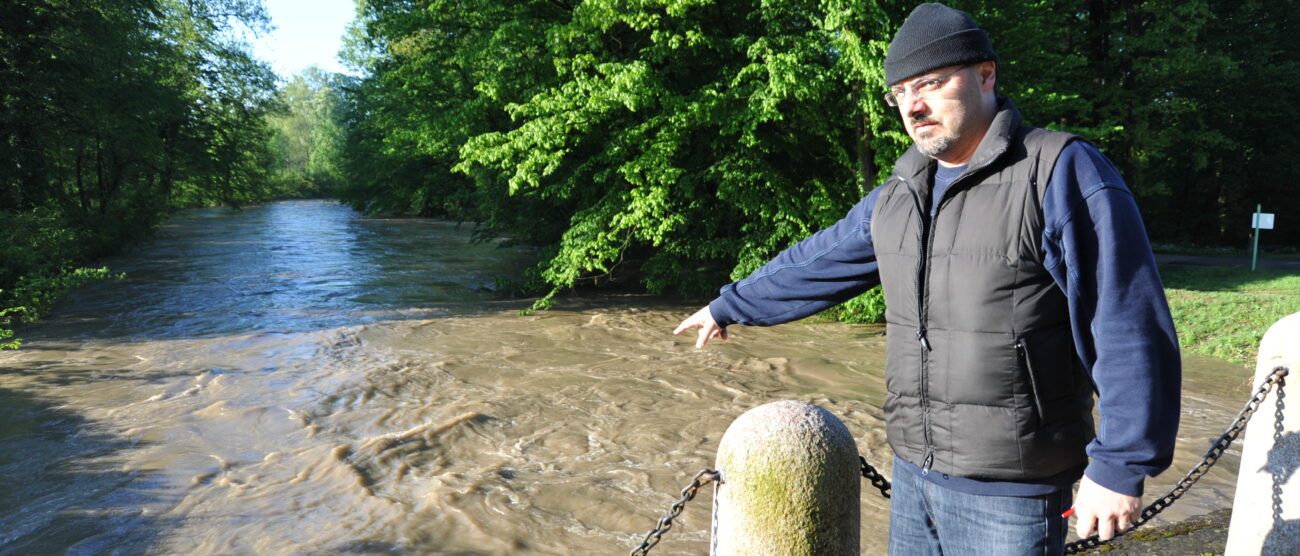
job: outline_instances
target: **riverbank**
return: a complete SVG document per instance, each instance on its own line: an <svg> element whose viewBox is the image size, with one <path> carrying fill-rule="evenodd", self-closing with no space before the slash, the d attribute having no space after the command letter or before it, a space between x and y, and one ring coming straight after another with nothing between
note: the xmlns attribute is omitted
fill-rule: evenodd
<svg viewBox="0 0 1300 556"><path fill-rule="evenodd" d="M1200 266L1180 264L1162 264L1160 270L1179 337L1180 347L1184 352L1209 356L1248 366L1253 365L1260 339L1271 325L1289 314L1300 312L1300 272L1284 269L1251 269L1231 266Z"/></svg>

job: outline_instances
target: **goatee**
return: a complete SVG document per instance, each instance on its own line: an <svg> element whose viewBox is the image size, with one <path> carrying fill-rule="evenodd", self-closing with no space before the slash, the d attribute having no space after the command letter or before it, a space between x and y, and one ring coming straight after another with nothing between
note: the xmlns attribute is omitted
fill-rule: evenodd
<svg viewBox="0 0 1300 556"><path fill-rule="evenodd" d="M921 138L918 131L918 138L914 141L919 151L923 154L929 157L934 158L950 149L955 141L955 137L948 134L941 134L928 138ZM937 124L936 122L929 120L923 114L912 117L913 130L919 125L928 123Z"/></svg>

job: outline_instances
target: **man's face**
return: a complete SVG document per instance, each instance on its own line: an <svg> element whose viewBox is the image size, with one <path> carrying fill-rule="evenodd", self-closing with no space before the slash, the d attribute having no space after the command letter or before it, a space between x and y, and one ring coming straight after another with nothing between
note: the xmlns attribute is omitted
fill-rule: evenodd
<svg viewBox="0 0 1300 556"><path fill-rule="evenodd" d="M907 91L905 95L896 95L907 132L923 154L949 163L964 164L973 153L983 135L987 125L986 116L982 112L984 87L979 65L946 67L905 80L892 87L896 91Z"/></svg>

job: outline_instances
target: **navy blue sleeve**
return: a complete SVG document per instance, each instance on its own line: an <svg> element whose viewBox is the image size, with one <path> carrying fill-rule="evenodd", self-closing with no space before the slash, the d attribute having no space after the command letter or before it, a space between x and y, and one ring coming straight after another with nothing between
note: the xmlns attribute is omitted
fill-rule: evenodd
<svg viewBox="0 0 1300 556"><path fill-rule="evenodd" d="M1119 493L1141 496L1144 477L1157 475L1171 464L1180 413L1181 368L1176 334L1150 244L1133 196L1110 161L1092 146L1078 140L1067 147L1057 161L1043 200L1045 224L1043 243L1048 271L1067 296L1076 348L1097 389L1099 422L1096 439L1086 448L1091 460L1084 473L1096 483Z"/></svg>
<svg viewBox="0 0 1300 556"><path fill-rule="evenodd" d="M870 221L879 187L851 209L845 217L830 227L820 231L787 249L746 278L723 287L719 297L709 304L711 315L721 327L735 323L764 326L793 321L816 313L859 295L879 283L876 260L870 234Z"/></svg>

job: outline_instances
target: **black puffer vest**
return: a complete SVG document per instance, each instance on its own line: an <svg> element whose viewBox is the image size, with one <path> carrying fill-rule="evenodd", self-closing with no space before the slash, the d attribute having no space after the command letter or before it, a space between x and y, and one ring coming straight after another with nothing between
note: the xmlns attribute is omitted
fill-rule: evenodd
<svg viewBox="0 0 1300 556"><path fill-rule="evenodd" d="M1092 439L1092 383L1076 357L1065 296L1044 268L1042 196L1057 157L1074 135L1022 126L1020 113L1009 100L1003 100L993 123L963 174L949 186L932 221L928 210L934 162L913 147L902 156L880 194L871 221L871 231L887 305L887 396L885 407L889 443L898 456L925 469L963 477L998 480L1030 480L1054 475L1087 462L1084 447Z"/></svg>

